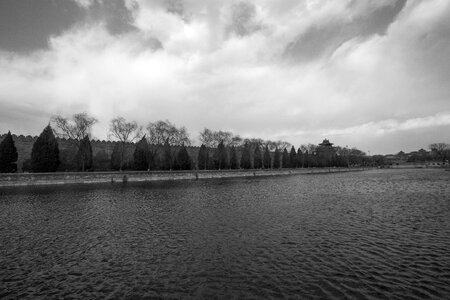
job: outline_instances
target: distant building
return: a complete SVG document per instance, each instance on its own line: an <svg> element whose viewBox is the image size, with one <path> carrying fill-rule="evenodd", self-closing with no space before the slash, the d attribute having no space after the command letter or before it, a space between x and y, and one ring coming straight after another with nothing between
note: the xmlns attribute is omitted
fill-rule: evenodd
<svg viewBox="0 0 450 300"><path fill-rule="evenodd" d="M325 166L329 165L335 156L336 154L336 150L334 146L333 148L333 143L330 143L329 139L324 139L322 143L318 144L318 146L316 149L316 154L320 163L321 161L324 167Z"/></svg>

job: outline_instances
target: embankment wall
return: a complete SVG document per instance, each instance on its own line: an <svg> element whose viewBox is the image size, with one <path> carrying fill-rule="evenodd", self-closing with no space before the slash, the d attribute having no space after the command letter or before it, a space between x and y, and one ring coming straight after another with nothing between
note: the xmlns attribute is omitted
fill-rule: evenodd
<svg viewBox="0 0 450 300"><path fill-rule="evenodd" d="M283 175L325 173L340 172L359 171L363 169L343 169L334 168L330 169L275 169L259 170L223 170L181 171L157 171L107 172L85 172L37 173L22 173L0 174L0 187L17 186L50 185L75 184L106 183L143 182L159 181L182 180L192 180L218 178L247 177L268 176L278 176Z"/></svg>

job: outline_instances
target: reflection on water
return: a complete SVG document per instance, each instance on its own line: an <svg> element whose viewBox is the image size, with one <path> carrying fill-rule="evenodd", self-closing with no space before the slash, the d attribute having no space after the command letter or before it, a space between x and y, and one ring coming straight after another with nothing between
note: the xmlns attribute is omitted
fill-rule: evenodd
<svg viewBox="0 0 450 300"><path fill-rule="evenodd" d="M42 187L0 190L0 298L10 299L21 298L176 298L298 298L403 299L450 298L450 173L439 170L385 170L341 174L307 175L283 177L117 185Z"/></svg>

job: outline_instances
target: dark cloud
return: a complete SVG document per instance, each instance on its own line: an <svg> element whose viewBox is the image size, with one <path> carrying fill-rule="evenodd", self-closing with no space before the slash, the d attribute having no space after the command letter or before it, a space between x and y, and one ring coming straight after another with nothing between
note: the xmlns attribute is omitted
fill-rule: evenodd
<svg viewBox="0 0 450 300"><path fill-rule="evenodd" d="M68 29L81 18L84 13L82 9L75 2L69 1L45 0L35 1L37 0L0 0L0 48L8 51L21 52L29 52L38 49L47 48L49 36L59 34Z"/></svg>
<svg viewBox="0 0 450 300"><path fill-rule="evenodd" d="M103 22L106 26L109 31L113 34L118 34L135 30L135 27L131 25L133 20L132 13L126 6L123 0L110 0L106 1L93 1L91 5L85 9L86 16L87 22Z"/></svg>
<svg viewBox="0 0 450 300"><path fill-rule="evenodd" d="M251 34L261 29L262 27L260 23L256 19L256 8L254 4L245 2L238 2L231 7L231 24L229 28L230 31L239 36L246 36Z"/></svg>
<svg viewBox="0 0 450 300"><path fill-rule="evenodd" d="M313 24L303 33L298 36L295 40L288 44L285 50L285 56L291 58L301 61L307 61L333 53L340 45L349 40L355 38L367 38L374 34L384 35L389 26L405 5L406 0L398 0L392 5L386 5L369 10L368 13L350 18L346 22L341 19L332 19L325 23L321 24ZM354 7L361 2L355 1L351 1L347 8L349 12L355 9Z"/></svg>

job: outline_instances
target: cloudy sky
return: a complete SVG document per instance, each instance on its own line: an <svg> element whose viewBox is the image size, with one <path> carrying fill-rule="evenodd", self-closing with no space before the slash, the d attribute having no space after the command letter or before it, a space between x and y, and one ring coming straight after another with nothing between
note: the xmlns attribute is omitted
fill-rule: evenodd
<svg viewBox="0 0 450 300"><path fill-rule="evenodd" d="M450 1L446 0L275 0L241 1L191 0L0 0L0 132L38 135L54 114L70 115L84 110L100 120L93 130L93 136L104 140L107 136L108 122L112 117L121 116L145 125L150 121L167 119L179 126L186 126L194 140L203 128L228 130L246 137L287 140L297 146L306 143L319 143L324 137L339 145L354 146L372 154L416 150L434 142L450 142Z"/></svg>

